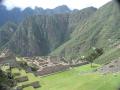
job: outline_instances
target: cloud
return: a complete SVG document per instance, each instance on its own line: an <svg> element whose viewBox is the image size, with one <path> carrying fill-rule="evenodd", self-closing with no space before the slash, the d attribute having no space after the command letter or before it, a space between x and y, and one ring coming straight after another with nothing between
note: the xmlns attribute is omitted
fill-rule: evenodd
<svg viewBox="0 0 120 90"><path fill-rule="evenodd" d="M3 3L10 9L14 7L19 7L23 9L27 7L31 7L34 8L36 6L46 8L52 8L56 7L60 5L64 5L63 4L68 6L72 9L76 9L74 8L79 9L80 9L91 6L94 6L98 8L109 1L111 0L7 0Z"/></svg>

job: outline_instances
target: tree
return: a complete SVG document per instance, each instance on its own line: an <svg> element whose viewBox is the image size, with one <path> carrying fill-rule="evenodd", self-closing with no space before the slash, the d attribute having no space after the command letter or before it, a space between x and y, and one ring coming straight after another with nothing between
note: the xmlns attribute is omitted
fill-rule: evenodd
<svg viewBox="0 0 120 90"><path fill-rule="evenodd" d="M91 63L91 67L93 67L92 63L94 62L94 58L96 57L95 53L91 53L86 59L87 61Z"/></svg>
<svg viewBox="0 0 120 90"><path fill-rule="evenodd" d="M104 52L103 48L96 48L95 51L98 56L101 56Z"/></svg>
<svg viewBox="0 0 120 90"><path fill-rule="evenodd" d="M86 58L87 61L91 63L91 67L92 67L92 63L93 63L95 59L102 55L104 52L105 51L101 48L93 48L93 52Z"/></svg>

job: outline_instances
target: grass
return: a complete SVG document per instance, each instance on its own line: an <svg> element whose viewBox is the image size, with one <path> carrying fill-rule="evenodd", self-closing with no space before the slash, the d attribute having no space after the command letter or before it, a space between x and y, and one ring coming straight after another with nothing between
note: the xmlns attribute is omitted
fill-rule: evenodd
<svg viewBox="0 0 120 90"><path fill-rule="evenodd" d="M22 89L24 90L36 90L31 86L29 87Z"/></svg>
<svg viewBox="0 0 120 90"><path fill-rule="evenodd" d="M17 83L17 86L20 86L32 83L40 80L38 79L40 78L36 77L33 73L26 73L26 71L21 69L20 71L18 68L13 68L12 71L13 75L15 73L20 73L20 76L16 76L15 78L24 77L22 76L27 76L28 77L28 81L24 82ZM26 87L28 88L24 88L23 90L36 90L32 87ZM38 89L40 89L39 87Z"/></svg>
<svg viewBox="0 0 120 90"><path fill-rule="evenodd" d="M94 67L92 68L91 69L90 64L87 64L89 65L85 65L80 67L73 68L67 71L57 73L49 76L42 77L38 76L40 77L33 76L35 75L31 73L27 73L23 70L20 70L16 68L15 67L12 71L13 73L17 72L21 73L20 77L23 76L28 76L29 81L24 82L20 83L17 84L17 86L28 84L36 81L39 81L41 86L40 88L35 89L32 87L31 86L29 87L24 88L23 90L118 90L120 83L120 73L112 74L108 74L104 75L97 72L94 72L94 70L95 70L99 67L101 66L99 65L94 64Z"/></svg>
<svg viewBox="0 0 120 90"><path fill-rule="evenodd" d="M18 77L27 76L28 77L28 81L19 83L16 85L19 86L29 84L34 82L39 81L39 78L34 75L35 74L29 73L23 73L26 71L22 70L21 75Z"/></svg>
<svg viewBox="0 0 120 90"><path fill-rule="evenodd" d="M35 89L38 90L117 90L118 86L119 88L120 80L120 74L117 74L117 76L114 76L114 74L103 75L99 73L90 73L96 68L91 68L90 65L84 65L86 66L79 67L72 69L69 71L67 71L53 75L45 77L41 77L40 79L41 87L42 85L41 89Z"/></svg>

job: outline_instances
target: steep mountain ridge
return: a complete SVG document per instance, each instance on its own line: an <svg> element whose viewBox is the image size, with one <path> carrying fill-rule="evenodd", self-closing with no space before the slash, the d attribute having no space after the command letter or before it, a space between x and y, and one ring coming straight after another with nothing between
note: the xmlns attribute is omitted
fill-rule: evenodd
<svg viewBox="0 0 120 90"><path fill-rule="evenodd" d="M119 37L120 35L120 23L119 25L120 13L119 8L117 6L115 2L109 2L98 10L96 12L89 20L80 27L78 26L71 35L71 39L67 42L62 45L53 52L50 54L53 55L63 56L71 60L72 59L76 59L80 58L81 55L87 56L91 51L93 47L102 48L103 48L105 53L99 58L101 59L96 60L96 62L103 63L104 63L113 59L119 57L120 50L119 49L115 49L114 43L115 45L115 43L120 41ZM106 58L106 56L109 51L111 51L112 57L108 56ZM109 53L108 55L110 55ZM112 52L113 51L115 52Z"/></svg>
<svg viewBox="0 0 120 90"><path fill-rule="evenodd" d="M0 5L0 17L2 17L0 22L0 26L5 24L6 22L10 21L15 23L19 23L25 19L26 17L36 15L46 15L61 14L69 13L73 10L71 10L66 6L65 5L59 6L53 9L44 9L39 7L35 7L35 9L29 8L31 7L26 8L23 10L19 9L21 8L16 8L18 7L11 9L13 10L7 10L7 9L4 5Z"/></svg>
<svg viewBox="0 0 120 90"><path fill-rule="evenodd" d="M82 10L73 10L71 13L47 15L36 15L29 17L27 17L19 26L18 24L17 30L13 33L11 38L5 43L1 45L3 45L1 49L7 48L18 55L23 56L38 56L38 55L42 56L47 55L58 56L62 56L70 60L78 59L82 56L87 56L92 52L93 48L103 48L104 52L105 53L94 61L97 63L105 63L114 59L118 58L120 53L120 48L118 48L120 44L120 26L119 22L120 16L120 11L116 3L117 2L112 1L103 6L96 11L96 9L92 7L86 8Z"/></svg>
<svg viewBox="0 0 120 90"><path fill-rule="evenodd" d="M15 53L19 55L26 56L42 55L46 55L48 54L56 48L62 44L69 39L71 38L69 37L74 28L76 27L79 22L84 22L92 15L93 15L96 10L95 8L91 7L78 11L73 11L72 13L68 14L63 14L45 15L36 15L29 17L22 22L18 27L18 28L11 39L5 44L3 49L7 47L9 49ZM74 25L72 24L73 22L74 24ZM71 17L74 16L76 17Z"/></svg>
<svg viewBox="0 0 120 90"><path fill-rule="evenodd" d="M0 48L2 48L11 38L16 31L17 29L17 25L16 24L11 22L8 22L0 28Z"/></svg>
<svg viewBox="0 0 120 90"><path fill-rule="evenodd" d="M26 56L37 55L45 55L49 53L52 49L56 47L62 43L63 40L64 42L64 35L65 31L67 28L66 29L67 23L67 15L63 16L64 15L60 16L58 15L48 16L44 16L40 15L42 16L36 16L30 17L30 18L25 20L18 28L18 29L15 33L11 40L8 42L8 46L11 50L15 50L13 49L16 48L15 53L18 54ZM61 26L63 27L60 27Z"/></svg>

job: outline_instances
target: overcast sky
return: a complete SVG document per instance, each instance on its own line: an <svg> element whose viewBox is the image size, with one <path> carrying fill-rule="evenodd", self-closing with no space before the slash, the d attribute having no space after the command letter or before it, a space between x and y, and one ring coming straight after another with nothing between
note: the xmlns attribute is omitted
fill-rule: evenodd
<svg viewBox="0 0 120 90"><path fill-rule="evenodd" d="M98 8L105 4L106 3L112 0L6 0L4 3L7 7L8 8L10 9L14 7L19 7L23 9L27 7L35 8L34 7L36 6L41 7L45 9L47 8L51 8L51 9L61 5L66 5L72 9L81 9L86 7L93 6Z"/></svg>

